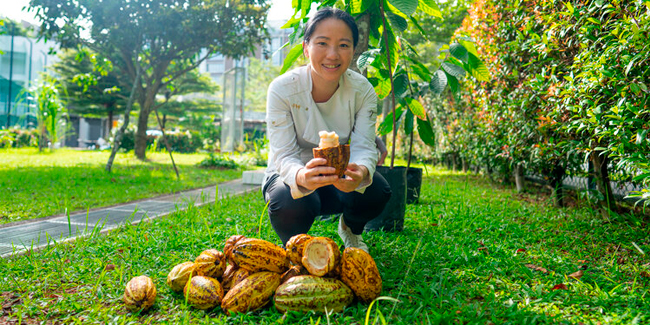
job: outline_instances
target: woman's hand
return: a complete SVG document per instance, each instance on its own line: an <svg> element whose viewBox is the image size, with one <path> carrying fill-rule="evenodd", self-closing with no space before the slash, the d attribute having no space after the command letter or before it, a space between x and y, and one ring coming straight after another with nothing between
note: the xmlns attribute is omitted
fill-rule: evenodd
<svg viewBox="0 0 650 325"><path fill-rule="evenodd" d="M322 158L315 158L306 163L305 168L301 168L296 175L296 183L301 186L309 190L314 190L321 187L334 184L339 179L338 175L333 173L337 170L333 167L324 166L328 162Z"/></svg>
<svg viewBox="0 0 650 325"><path fill-rule="evenodd" d="M345 178L338 178L333 184L336 188L344 192L348 193L354 191L359 185L362 181L369 173L368 169L364 166L358 165L354 163L349 163L345 172Z"/></svg>

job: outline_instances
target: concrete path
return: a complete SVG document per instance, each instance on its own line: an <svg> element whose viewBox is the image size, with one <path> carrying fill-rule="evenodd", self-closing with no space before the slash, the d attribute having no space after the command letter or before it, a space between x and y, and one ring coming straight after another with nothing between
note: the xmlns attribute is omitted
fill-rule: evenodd
<svg viewBox="0 0 650 325"><path fill-rule="evenodd" d="M4 258L14 254L19 254L29 250L42 248L55 241L59 242L90 234L94 232L104 232L122 225L126 222L131 223L138 223L144 218L150 219L166 215L178 210L184 210L191 204L198 206L214 202L217 195L216 186L203 188L113 206L91 210L87 212L78 212L68 215L59 215L4 225L0 226L0 256ZM246 184L241 179L218 184L218 199L246 193L260 189L260 185L254 185Z"/></svg>

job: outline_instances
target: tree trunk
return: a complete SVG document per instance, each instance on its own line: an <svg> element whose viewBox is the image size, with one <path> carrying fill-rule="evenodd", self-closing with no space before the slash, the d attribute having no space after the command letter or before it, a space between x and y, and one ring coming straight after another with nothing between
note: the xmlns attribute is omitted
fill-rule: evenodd
<svg viewBox="0 0 650 325"><path fill-rule="evenodd" d="M515 165L514 173L516 186L516 189L518 193L522 193L524 190L525 181L524 176L524 168L522 163L519 163Z"/></svg>
<svg viewBox="0 0 650 325"><path fill-rule="evenodd" d="M564 203L563 196L564 198L564 193L562 185L564 176L566 175L566 168L558 163L553 167L549 176L550 180L550 185L552 189L552 197L555 207L563 207Z"/></svg>
<svg viewBox="0 0 650 325"><path fill-rule="evenodd" d="M166 114L163 114L163 115L161 123L161 129L164 129L166 124Z"/></svg>
<svg viewBox="0 0 650 325"><path fill-rule="evenodd" d="M112 109L110 109L108 115L108 135L110 135L112 128L113 121L113 117L114 113Z"/></svg>
<svg viewBox="0 0 650 325"><path fill-rule="evenodd" d="M594 151L590 155L590 159L593 163L596 182L597 188L599 192L603 195L604 199L601 203L601 205L605 210L607 214L610 211L615 211L617 206L613 194L608 171L607 167L609 159L602 151Z"/></svg>
<svg viewBox="0 0 650 325"><path fill-rule="evenodd" d="M143 104L141 100L141 105L140 112L138 118L138 122L137 129L135 137L134 151L137 158L144 161L146 159L147 139L146 133L148 126L148 118L150 114L152 108L155 103L155 94L149 94L150 91L148 91ZM146 89L151 91L151 86Z"/></svg>
<svg viewBox="0 0 650 325"><path fill-rule="evenodd" d="M141 75L141 71L138 65L137 73L134 81L132 89L127 104L124 115L124 122L120 129L119 128L117 132L113 143L113 147L110 154L109 159L105 168L107 172L111 172L113 162L117 152L119 149L124 132L127 128L130 120L130 112L132 108L137 87L136 86L140 81Z"/></svg>
<svg viewBox="0 0 650 325"><path fill-rule="evenodd" d="M350 65L350 69L360 73L365 76L367 76L367 68L362 71L358 70L357 61L360 55L364 52L368 50L369 35L370 27L370 16L369 12L365 12L367 13L362 14L356 18L356 22L358 27L359 35L358 43L355 48L355 52L352 61Z"/></svg>
<svg viewBox="0 0 650 325"><path fill-rule="evenodd" d="M468 164L466 159L464 158L461 159L462 163L462 169L464 173L467 173L469 169L469 164Z"/></svg>

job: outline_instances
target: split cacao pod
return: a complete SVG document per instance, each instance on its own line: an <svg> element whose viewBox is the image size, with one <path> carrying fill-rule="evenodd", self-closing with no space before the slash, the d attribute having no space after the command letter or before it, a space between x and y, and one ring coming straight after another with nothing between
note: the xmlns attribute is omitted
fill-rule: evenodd
<svg viewBox="0 0 650 325"><path fill-rule="evenodd" d="M192 262L184 262L173 267L168 275L166 283L170 287L172 291L177 292L182 292L190 277L194 274L195 268L195 264Z"/></svg>
<svg viewBox="0 0 650 325"><path fill-rule="evenodd" d="M224 293L222 286L217 280L209 277L201 276L193 276L184 289L184 294L188 304L198 309L207 310L219 305L223 299Z"/></svg>
<svg viewBox="0 0 650 325"><path fill-rule="evenodd" d="M293 277L278 287L274 297L275 307L281 312L293 311L302 312L307 312L311 311L320 312L330 312L328 311L341 312L353 301L354 295L352 291L349 287L339 280L330 278L325 278L309 275L302 275Z"/></svg>
<svg viewBox="0 0 650 325"><path fill-rule="evenodd" d="M290 261L297 265L302 265L302 258L304 245L308 240L312 238L312 236L305 234L297 234L299 235L292 236L286 244L286 249L287 255Z"/></svg>
<svg viewBox="0 0 650 325"><path fill-rule="evenodd" d="M123 297L123 301L127 309L133 312L141 311L145 311L153 306L157 294L155 286L151 278L143 275L132 278L128 283L127 283Z"/></svg>
<svg viewBox="0 0 650 325"><path fill-rule="evenodd" d="M335 241L327 237L314 237L305 243L303 250L302 264L310 274L317 276L323 276L335 270L339 263L341 254L338 246Z"/></svg>
<svg viewBox="0 0 650 325"><path fill-rule="evenodd" d="M238 241L235 245L232 251L232 256L235 262L239 267L247 269L254 272L268 271L278 273L284 273L289 267L289 261L286 255L286 251L282 248L265 240L252 238L245 238Z"/></svg>
<svg viewBox="0 0 650 325"><path fill-rule="evenodd" d="M372 301L380 295L382 288L382 280L375 262L373 258L366 252L360 249L352 247L349 247L344 250L341 263L340 276L341 280L350 287L358 298L362 301L367 303Z"/></svg>
<svg viewBox="0 0 650 325"><path fill-rule="evenodd" d="M346 169L349 161L350 155L350 147L346 144L337 146L333 147L323 148L318 147L312 149L314 158L323 158L327 160L326 165L332 167L336 168L335 174L342 178Z"/></svg>
<svg viewBox="0 0 650 325"><path fill-rule="evenodd" d="M203 251L194 261L196 274L214 278L217 278L223 275L226 267L226 260L224 254L219 251L215 249L210 249Z"/></svg>
<svg viewBox="0 0 650 325"><path fill-rule="evenodd" d="M262 307L271 301L273 294L280 284L281 275L273 272L258 272L249 276L230 289L223 299L221 306L223 310L229 314L236 313L243 313L256 310Z"/></svg>

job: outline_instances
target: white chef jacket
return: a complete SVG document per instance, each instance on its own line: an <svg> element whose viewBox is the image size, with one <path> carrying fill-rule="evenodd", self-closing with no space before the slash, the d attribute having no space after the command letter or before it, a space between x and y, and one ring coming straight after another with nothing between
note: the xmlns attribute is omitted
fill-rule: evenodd
<svg viewBox="0 0 650 325"><path fill-rule="evenodd" d="M315 103L311 94L312 87L311 66L307 65L288 72L278 77L270 84L268 89L266 123L269 146L268 166L265 173L265 183L272 174L279 174L280 180L290 187L292 198L297 199L314 192L296 184L297 171L313 158L312 148L318 147L320 139L318 133L323 130L337 132L341 144L350 143L350 162L365 166L370 175L360 183L356 191L363 193L366 187L372 184L372 179L378 159L378 153L375 141L375 130L377 99L374 89L367 79L359 73L348 70L341 76L338 89L326 103Z"/></svg>

